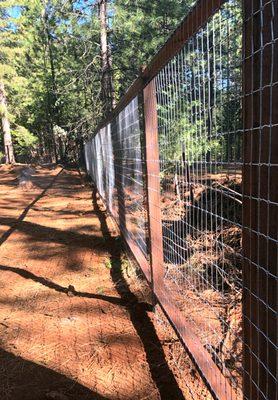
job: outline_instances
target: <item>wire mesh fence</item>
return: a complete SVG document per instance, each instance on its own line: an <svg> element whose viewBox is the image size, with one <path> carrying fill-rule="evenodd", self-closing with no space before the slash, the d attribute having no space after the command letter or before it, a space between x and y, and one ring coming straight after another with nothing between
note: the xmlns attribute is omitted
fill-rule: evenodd
<svg viewBox="0 0 278 400"><path fill-rule="evenodd" d="M241 44L238 32L242 23L240 2L233 1L227 3L188 41L184 47L163 69L155 79L158 103L158 124L160 155L160 172L164 268L164 282L171 293L170 301L176 304L183 318L187 320L216 364L237 388L241 387L240 369L242 352L241 335L241 276L242 266L241 243L241 215L242 209L241 176L242 160L241 76Z"/></svg>
<svg viewBox="0 0 278 400"><path fill-rule="evenodd" d="M98 134L93 137L92 141L85 146L87 169L93 178L98 189L99 193L104 200L109 210L117 222L120 229L128 240L134 243L143 256L148 260L147 239L148 234L147 221L146 198L146 179L143 146L143 132L140 126L138 99L136 96L112 121L103 128L99 130Z"/></svg>
<svg viewBox="0 0 278 400"><path fill-rule="evenodd" d="M277 348L275 327L277 301L277 176L278 118L277 114L278 28L277 1L213 0L209 2L199 1L177 30L135 83L109 119L85 145L87 169L153 289L155 296L196 364L215 397L219 399L274 399L277 394L276 361Z"/></svg>

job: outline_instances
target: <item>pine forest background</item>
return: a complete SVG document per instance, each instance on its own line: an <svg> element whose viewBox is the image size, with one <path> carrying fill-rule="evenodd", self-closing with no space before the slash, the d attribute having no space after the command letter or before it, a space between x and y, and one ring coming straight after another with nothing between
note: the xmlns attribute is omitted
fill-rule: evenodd
<svg viewBox="0 0 278 400"><path fill-rule="evenodd" d="M0 125L0 161L14 161L25 162L38 161L43 162L73 160L76 156L76 149L82 145L83 139L92 133L98 124L113 107L138 75L140 68L148 62L187 13L194 2L190 0L162 0L156 1L140 0L0 0L0 114L2 121Z"/></svg>

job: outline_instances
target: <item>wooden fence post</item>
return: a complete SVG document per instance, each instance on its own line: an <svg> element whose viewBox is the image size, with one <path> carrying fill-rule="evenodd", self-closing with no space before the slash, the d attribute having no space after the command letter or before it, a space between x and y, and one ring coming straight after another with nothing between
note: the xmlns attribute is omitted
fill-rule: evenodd
<svg viewBox="0 0 278 400"><path fill-rule="evenodd" d="M146 158L147 184L148 219L149 232L151 267L151 275L153 290L156 294L156 289L160 289L164 286L163 279L164 275L163 254L162 220L161 216L160 197L160 174L159 151L158 128L157 103L156 96L156 89L155 80L153 79L145 88L143 93L144 97L145 134Z"/></svg>
<svg viewBox="0 0 278 400"><path fill-rule="evenodd" d="M277 398L277 335L276 330L277 318L275 313L277 305L277 263L278 188L278 18L277 1L258 1L244 0L244 34L243 47L244 51L243 86L244 105L243 162L243 254L244 258L243 273L243 331L244 337L243 352L244 356L243 371L243 383L244 399L252 400Z"/></svg>

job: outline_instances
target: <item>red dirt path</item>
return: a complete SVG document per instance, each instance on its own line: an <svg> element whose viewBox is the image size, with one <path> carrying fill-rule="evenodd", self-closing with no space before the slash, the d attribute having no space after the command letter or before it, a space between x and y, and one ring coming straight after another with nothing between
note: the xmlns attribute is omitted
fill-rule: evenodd
<svg viewBox="0 0 278 400"><path fill-rule="evenodd" d="M120 241L99 206L89 187L83 185L79 174L75 171L37 167L32 180L34 185L28 192L19 187L16 179L22 167L9 168L2 166L0 170L0 400L31 400L54 399L58 400L121 399L179 400L183 398L174 376L165 361L164 354L151 320L148 303L139 302L123 277L122 270Z"/></svg>

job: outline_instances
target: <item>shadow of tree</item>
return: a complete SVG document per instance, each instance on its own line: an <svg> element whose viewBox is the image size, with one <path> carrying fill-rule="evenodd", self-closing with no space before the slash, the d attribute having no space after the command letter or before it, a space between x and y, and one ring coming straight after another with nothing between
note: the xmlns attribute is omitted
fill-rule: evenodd
<svg viewBox="0 0 278 400"><path fill-rule="evenodd" d="M9 271L17 274L26 279L30 279L43 285L58 292L68 294L69 292L73 295L79 297L89 298L102 300L113 304L122 306L126 305L123 299L118 298L110 296L77 291L73 290L69 291L69 287L64 287L44 277L38 276L27 270L22 269L17 267L13 267L2 265L0 265L0 271Z"/></svg>
<svg viewBox="0 0 278 400"><path fill-rule="evenodd" d="M22 221L23 221L30 210L46 193L53 185L58 178L61 173L62 173L63 169L61 169L54 177L51 181L39 195L28 205L17 219L15 219L13 223L9 229L1 236L0 241L0 246L5 242L18 227Z"/></svg>
<svg viewBox="0 0 278 400"><path fill-rule="evenodd" d="M107 400L107 398L83 386L77 382L63 375L45 367L24 359L0 348L0 396L1 400L45 400L53 398L60 400L64 399L73 400L79 399L86 400Z"/></svg>
<svg viewBox="0 0 278 400"><path fill-rule="evenodd" d="M22 221L18 224L18 220L10 217L0 217L0 223L6 225L10 225L11 227L8 232L11 231L8 236L4 234L3 236L7 236L4 240L0 239L0 246L11 234L15 230L25 233L35 238L36 242L49 242L50 238L52 242L63 244L71 244L75 247L83 248L87 248L91 249L93 245L103 245L104 243L102 237L97 237L92 235L80 234L76 232L70 231L61 230L56 228L48 227L42 225L27 221Z"/></svg>

